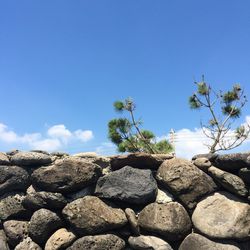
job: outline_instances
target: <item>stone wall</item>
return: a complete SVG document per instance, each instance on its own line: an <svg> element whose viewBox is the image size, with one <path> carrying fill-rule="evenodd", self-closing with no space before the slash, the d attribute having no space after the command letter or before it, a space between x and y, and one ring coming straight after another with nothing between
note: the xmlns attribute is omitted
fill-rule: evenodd
<svg viewBox="0 0 250 250"><path fill-rule="evenodd" d="M147 249L168 250L173 249L188 250L217 249L225 250L250 249L250 207L249 203L250 171L250 154L209 155L199 155L194 157L192 161L176 158L171 155L148 155L143 153L115 156L108 158L85 153L72 156L62 153L54 153L50 154L41 151L25 152L14 151L0 154L0 249L33 250L44 249L48 250L63 249L73 250L78 249L94 250Z"/></svg>

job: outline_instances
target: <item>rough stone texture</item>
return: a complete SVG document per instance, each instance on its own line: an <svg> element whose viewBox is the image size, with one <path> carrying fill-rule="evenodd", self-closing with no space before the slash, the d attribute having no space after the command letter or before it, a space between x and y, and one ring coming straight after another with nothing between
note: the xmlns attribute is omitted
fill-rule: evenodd
<svg viewBox="0 0 250 250"><path fill-rule="evenodd" d="M4 230L8 239L9 244L14 247L24 239L28 234L28 221L20 221L14 220L10 220L5 222L4 221L3 228L4 226Z"/></svg>
<svg viewBox="0 0 250 250"><path fill-rule="evenodd" d="M209 168L208 171L216 181L222 185L225 189L237 195L245 197L248 195L248 191L242 179L236 175L235 175L219 169L213 166Z"/></svg>
<svg viewBox="0 0 250 250"><path fill-rule="evenodd" d="M67 201L64 196L60 193L55 193L47 192L41 191L43 192L36 192L29 194L28 193L22 202L22 203L25 208L32 210L37 210L41 208L46 208L54 210L61 209L67 204Z"/></svg>
<svg viewBox="0 0 250 250"><path fill-rule="evenodd" d="M174 157L172 154L157 154L137 153L131 153L133 154L112 156L110 161L111 167L114 171L115 170L119 169L125 166L130 166L136 168L141 168L156 169L161 165L164 160L170 159Z"/></svg>
<svg viewBox="0 0 250 250"><path fill-rule="evenodd" d="M125 211L126 216L130 226L131 231L135 234L133 235L140 235L140 231L138 223L138 220L135 213L132 209L128 208L126 208Z"/></svg>
<svg viewBox="0 0 250 250"><path fill-rule="evenodd" d="M51 162L51 157L47 154L35 152L18 152L11 157L11 164L15 165L26 166L38 166L50 164L52 161Z"/></svg>
<svg viewBox="0 0 250 250"><path fill-rule="evenodd" d="M68 157L61 160L56 161L53 165L46 167L42 167L34 171L32 175L32 182L37 186L42 189L46 191L67 193L75 191L83 188L95 182L101 174L101 168L97 165L81 159L72 157Z"/></svg>
<svg viewBox="0 0 250 250"><path fill-rule="evenodd" d="M250 168L243 168L239 170L239 176L246 184L250 186Z"/></svg>
<svg viewBox="0 0 250 250"><path fill-rule="evenodd" d="M68 194L66 196L69 202L71 202L79 198L84 198L82 197L94 195L95 189L95 184L92 184L94 185L88 186L76 192Z"/></svg>
<svg viewBox="0 0 250 250"><path fill-rule="evenodd" d="M194 163L194 165L198 167L200 169L205 172L207 172L208 168L211 167L212 164L211 163L208 159L203 157L202 159L202 157L200 158L195 159L193 163Z"/></svg>
<svg viewBox="0 0 250 250"><path fill-rule="evenodd" d="M10 163L8 156L4 153L0 152L0 165L9 165Z"/></svg>
<svg viewBox="0 0 250 250"><path fill-rule="evenodd" d="M2 198L4 197L0 197L0 219L4 220L8 219L12 219L19 218L17 219L23 218L27 218L30 214L30 212L26 209L23 207L22 202L25 196L22 194L12 194Z"/></svg>
<svg viewBox="0 0 250 250"><path fill-rule="evenodd" d="M150 170L143 170L134 168L127 166L119 170L113 172L103 177L99 178L96 187L95 194L100 197L115 200L121 201L134 204L146 204L154 201L156 197L157 193L157 184Z"/></svg>
<svg viewBox="0 0 250 250"><path fill-rule="evenodd" d="M193 234L188 235L181 244L179 248L179 250L189 250L187 249L194 250L240 250L241 248L235 243L234 245L227 243L218 243L210 240L201 235L195 233L191 233Z"/></svg>
<svg viewBox="0 0 250 250"><path fill-rule="evenodd" d="M125 245L125 243L122 239L115 235L111 234L106 234L106 235L86 236L81 238L74 242L72 246L66 249L69 250L77 250L81 249L96 250L120 250L124 249Z"/></svg>
<svg viewBox="0 0 250 250"><path fill-rule="evenodd" d="M49 210L45 209L40 209L33 214L30 221L29 230L29 234L32 239L37 243L43 245L51 235L53 232L60 228L63 224L61 220L57 214Z"/></svg>
<svg viewBox="0 0 250 250"><path fill-rule="evenodd" d="M42 248L37 244L33 241L32 240L30 237L28 237L26 238L15 247L15 250L42 250Z"/></svg>
<svg viewBox="0 0 250 250"><path fill-rule="evenodd" d="M70 232L65 228L60 228L62 229L57 230L48 240L46 243L45 248L45 250L56 250L63 249L67 247L76 239L76 235L74 233Z"/></svg>
<svg viewBox="0 0 250 250"><path fill-rule="evenodd" d="M80 235L87 234L93 234L105 232L109 230L115 229L124 226L127 222L126 216L124 212L120 209L110 207L98 198L93 196L86 196L86 197L78 199L66 205L62 212L65 217Z"/></svg>
<svg viewBox="0 0 250 250"><path fill-rule="evenodd" d="M0 230L0 249L3 250L10 250L7 242L7 238L3 230Z"/></svg>
<svg viewBox="0 0 250 250"><path fill-rule="evenodd" d="M214 162L217 157L218 157L218 154L208 153L206 154L198 154L192 157L193 162L194 161L199 158L207 158L210 162Z"/></svg>
<svg viewBox="0 0 250 250"><path fill-rule="evenodd" d="M184 205L190 209L194 208L199 200L205 195L215 191L217 187L212 178L198 168L190 162L186 160L182 159L174 158L163 163L158 170L157 175L157 179L161 184L173 192Z"/></svg>
<svg viewBox="0 0 250 250"><path fill-rule="evenodd" d="M193 223L195 227L201 232L210 238L244 240L250 238L250 205L241 201L240 199L229 193L223 192L218 192L207 197L199 203L193 213L192 218Z"/></svg>
<svg viewBox="0 0 250 250"><path fill-rule="evenodd" d="M188 214L182 205L176 202L169 202L171 203L161 204L153 203L148 205L143 209L139 215L138 222L140 228L145 230L149 232L156 233L162 236L167 240L172 241L177 241L184 238L187 234L191 232L191 222Z"/></svg>
<svg viewBox="0 0 250 250"><path fill-rule="evenodd" d="M30 183L30 178L28 172L22 168L17 166L0 166L0 196L7 193L8 192L19 190L21 191L25 191L29 185Z"/></svg>
<svg viewBox="0 0 250 250"><path fill-rule="evenodd" d="M233 172L238 170L241 168L250 167L250 162L248 162L247 158L249 157L250 153L233 153L235 154L230 154L218 155L218 157L214 160L213 165L221 169L229 172Z"/></svg>
<svg viewBox="0 0 250 250"><path fill-rule="evenodd" d="M167 191L165 190L158 189L156 200L156 202L160 204L164 204L170 202L172 202L174 199L173 195Z"/></svg>
<svg viewBox="0 0 250 250"><path fill-rule="evenodd" d="M132 249L145 250L173 250L171 246L165 241L157 237L151 236L146 236L140 235L142 236L134 237L130 236L128 240L130 247L131 245Z"/></svg>

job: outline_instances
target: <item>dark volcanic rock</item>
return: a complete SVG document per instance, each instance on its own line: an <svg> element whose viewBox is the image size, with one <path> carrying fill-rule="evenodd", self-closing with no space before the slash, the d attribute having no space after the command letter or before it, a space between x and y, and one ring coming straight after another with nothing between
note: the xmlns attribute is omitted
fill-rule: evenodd
<svg viewBox="0 0 250 250"><path fill-rule="evenodd" d="M42 245L46 243L46 242L53 232L60 228L63 224L59 216L55 213L49 210L45 209L40 209L33 214L30 221L29 228L29 234L32 239L37 243Z"/></svg>
<svg viewBox="0 0 250 250"><path fill-rule="evenodd" d="M125 245L125 243L122 239L115 235L111 234L104 234L106 235L86 236L85 236L75 241L71 247L67 248L67 250L77 250L81 249L96 250L120 250L124 249Z"/></svg>
<svg viewBox="0 0 250 250"><path fill-rule="evenodd" d="M240 177L246 184L250 186L250 168L243 168L239 170L239 175Z"/></svg>
<svg viewBox="0 0 250 250"><path fill-rule="evenodd" d="M7 238L3 230L0 230L0 249L3 250L9 250L9 247L7 242Z"/></svg>
<svg viewBox="0 0 250 250"><path fill-rule="evenodd" d="M26 166L38 166L50 164L52 161L51 162L51 157L47 154L40 153L36 152L18 152L11 157L11 164L15 165Z"/></svg>
<svg viewBox="0 0 250 250"><path fill-rule="evenodd" d="M161 204L153 203L148 205L143 209L139 215L138 222L140 228L152 233L160 235L166 239L170 241L177 241L182 239L191 232L191 226L192 228L191 222L189 216L187 212L182 205L176 202L170 202L165 204Z"/></svg>
<svg viewBox="0 0 250 250"><path fill-rule="evenodd" d="M193 209L199 200L205 195L215 191L217 187L212 178L208 175L202 171L190 162L182 159L174 158L163 163L158 170L157 175L157 179L163 186L167 188L176 195L176 196L184 205L190 209Z"/></svg>
<svg viewBox="0 0 250 250"><path fill-rule="evenodd" d="M9 165L10 163L8 156L4 153L0 152L0 165Z"/></svg>
<svg viewBox="0 0 250 250"><path fill-rule="evenodd" d="M29 185L30 183L30 178L28 173L27 172L27 171L20 167L16 166L0 166L0 196L9 192L16 190L25 191Z"/></svg>
<svg viewBox="0 0 250 250"><path fill-rule="evenodd" d="M80 198L66 205L62 212L65 217L73 227L80 235L89 234L94 234L106 232L113 229L119 228L125 225L127 222L126 216L122 209L118 209L110 207L98 198L93 196L85 196L84 198Z"/></svg>
<svg viewBox="0 0 250 250"><path fill-rule="evenodd" d="M125 167L123 166L130 166L136 168L141 168L146 169L144 168L152 169L156 169L160 166L163 161L169 159L173 158L173 154L157 154L137 153L131 153L133 154L124 155L120 155L111 157L111 162L110 160L111 167L114 171L115 170Z"/></svg>
<svg viewBox="0 0 250 250"><path fill-rule="evenodd" d="M143 170L134 168L127 166L119 170L113 172L103 177L99 178L96 187L95 194L100 197L115 200L117 200L129 203L138 204L146 204L152 202L154 202L157 194L157 184L150 170Z"/></svg>
<svg viewBox="0 0 250 250"><path fill-rule="evenodd" d="M67 193L79 190L91 184L96 182L101 175L101 168L97 165L84 160L77 158L69 157L58 161L53 165L46 167L42 167L34 171L32 175L32 182L38 187L46 191L56 192Z"/></svg>

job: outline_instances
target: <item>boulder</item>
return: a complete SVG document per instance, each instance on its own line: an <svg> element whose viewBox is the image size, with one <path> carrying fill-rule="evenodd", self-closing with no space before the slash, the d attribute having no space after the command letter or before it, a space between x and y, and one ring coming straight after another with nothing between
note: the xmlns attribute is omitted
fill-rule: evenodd
<svg viewBox="0 0 250 250"><path fill-rule="evenodd" d="M238 250L242 249L236 244L238 243L218 243L210 240L203 236L196 233L192 233L187 236L181 244L179 248L179 250L189 250L187 249L194 250L204 250L202 249L211 250Z"/></svg>
<svg viewBox="0 0 250 250"><path fill-rule="evenodd" d="M139 215L138 222L140 228L148 232L160 235L165 239L171 241L177 241L182 239L191 232L191 226L192 228L191 222L189 216L187 212L182 205L176 202L171 202L163 204L153 203L148 205L143 209Z"/></svg>
<svg viewBox="0 0 250 250"><path fill-rule="evenodd" d="M33 241L32 240L30 237L28 237L26 238L15 247L15 250L42 250L42 248L37 244Z"/></svg>
<svg viewBox="0 0 250 250"><path fill-rule="evenodd" d="M0 249L3 250L10 250L10 249L7 242L7 238L3 230L0 230Z"/></svg>
<svg viewBox="0 0 250 250"><path fill-rule="evenodd" d="M110 166L110 158L101 156L99 156L94 152L86 152L82 153L78 153L72 156L82 158L86 160L96 164L100 166L101 168L105 168L109 166Z"/></svg>
<svg viewBox="0 0 250 250"><path fill-rule="evenodd" d="M47 154L35 152L19 152L11 156L11 163L12 165L27 166L38 166L50 164L52 161L51 162L51 157Z"/></svg>
<svg viewBox="0 0 250 250"><path fill-rule="evenodd" d="M69 157L61 160L56 161L53 165L46 167L42 167L34 171L32 175L32 182L41 189L46 191L55 192L67 193L79 190L97 181L101 174L101 168L97 165L84 160L77 158Z"/></svg>
<svg viewBox="0 0 250 250"><path fill-rule="evenodd" d="M66 195L68 201L71 202L79 198L84 198L82 197L94 195L95 190L95 186L97 185L94 184L89 186L88 186L76 192L72 193Z"/></svg>
<svg viewBox="0 0 250 250"><path fill-rule="evenodd" d="M10 163L8 156L4 153L0 152L0 165L9 165Z"/></svg>
<svg viewBox="0 0 250 250"><path fill-rule="evenodd" d="M54 232L61 227L62 227L63 224L59 216L55 213L49 210L45 209L41 209L39 210L35 211L31 218L29 226L29 234L32 239L33 240L37 243L41 245L45 244L48 239L51 235Z"/></svg>
<svg viewBox="0 0 250 250"><path fill-rule="evenodd" d="M141 152L137 153L133 153L126 155L119 155L110 157L110 161L111 167L114 171L115 170L125 167L123 166L130 166L135 168L152 169L158 169L158 167L162 164L164 160L166 160L170 159L174 157L172 154L149 154Z"/></svg>
<svg viewBox="0 0 250 250"><path fill-rule="evenodd" d="M134 211L130 208L126 208L125 211L126 216L129 224L130 226L130 228L134 235L140 235L140 232L138 224L138 220L136 215Z"/></svg>
<svg viewBox="0 0 250 250"><path fill-rule="evenodd" d="M194 211L192 216L192 220L195 228L205 235L210 238L243 240L250 238L250 204L245 203L235 196L229 193L223 192L217 192L205 198L200 202L199 202Z"/></svg>
<svg viewBox="0 0 250 250"><path fill-rule="evenodd" d="M111 234L104 234L106 235L86 236L85 236L79 239L73 243L73 245L66 249L69 250L77 250L81 249L96 250L123 250L125 247L125 243L122 239L115 235Z"/></svg>
<svg viewBox="0 0 250 250"><path fill-rule="evenodd" d="M17 219L26 218L30 216L30 211L29 211L23 207L22 202L25 196L22 194L11 194L9 195L0 197L0 219L4 220L9 219L14 219L19 218Z"/></svg>
<svg viewBox="0 0 250 250"><path fill-rule="evenodd" d="M207 153L203 154L198 154L192 157L192 161L194 161L199 158L205 158L209 160L210 162L214 162L215 160L218 156L218 154L212 153Z"/></svg>
<svg viewBox="0 0 250 250"><path fill-rule="evenodd" d="M164 204L170 202L172 202L174 199L173 195L171 194L166 190L164 190L158 189L156 200L156 202L160 204Z"/></svg>
<svg viewBox="0 0 250 250"><path fill-rule="evenodd" d="M22 168L17 166L0 166L0 196L10 192L19 190L20 191L25 191L29 185L30 183L30 178L28 172Z"/></svg>
<svg viewBox="0 0 250 250"><path fill-rule="evenodd" d="M217 182L227 190L237 195L245 197L248 195L248 191L242 179L236 175L229 173L213 166L209 168L208 171Z"/></svg>
<svg viewBox="0 0 250 250"><path fill-rule="evenodd" d="M47 241L44 249L47 250L55 250L64 249L70 245L76 238L76 236L74 233L70 232L65 228L60 228L62 229L57 230Z"/></svg>
<svg viewBox="0 0 250 250"><path fill-rule="evenodd" d="M132 248L132 249L141 250L173 250L171 246L165 241L157 237L153 236L145 236L141 235L137 237L133 237L131 235L128 240L129 244Z"/></svg>
<svg viewBox="0 0 250 250"><path fill-rule="evenodd" d="M100 177L96 185L95 194L100 197L124 202L134 204L146 204L154 201L156 197L157 193L157 184L150 170L145 170L133 168L129 166L126 166L119 170L113 172L103 177Z"/></svg>
<svg viewBox="0 0 250 250"><path fill-rule="evenodd" d="M37 210L43 208L47 208L53 210L61 209L67 204L67 200L66 199L61 193L57 193L47 192L42 191L40 192L36 192L29 194L28 193L22 202L22 203L25 208L32 210Z"/></svg>
<svg viewBox="0 0 250 250"><path fill-rule="evenodd" d="M101 233L124 226L127 222L126 216L122 209L118 209L110 207L97 197L91 196L85 196L84 198L80 198L66 205L62 212L66 219L80 235Z"/></svg>
<svg viewBox="0 0 250 250"><path fill-rule="evenodd" d="M14 247L24 239L28 234L28 221L20 221L14 220L11 220L4 222L3 226L4 228L4 230L8 239L9 244L13 247Z"/></svg>
<svg viewBox="0 0 250 250"><path fill-rule="evenodd" d="M212 164L211 163L207 158L203 157L199 158L198 158L194 160L193 164L203 171L206 172L207 172L208 168L211 167Z"/></svg>
<svg viewBox="0 0 250 250"><path fill-rule="evenodd" d="M239 171L239 176L244 182L245 183L249 186L250 186L250 168L241 168Z"/></svg>
<svg viewBox="0 0 250 250"><path fill-rule="evenodd" d="M217 187L212 178L208 175L202 171L189 161L182 159L174 158L163 163L158 170L157 175L157 179L163 186L169 190L189 209L193 209L196 205L199 200L205 195L211 193L215 191Z"/></svg>

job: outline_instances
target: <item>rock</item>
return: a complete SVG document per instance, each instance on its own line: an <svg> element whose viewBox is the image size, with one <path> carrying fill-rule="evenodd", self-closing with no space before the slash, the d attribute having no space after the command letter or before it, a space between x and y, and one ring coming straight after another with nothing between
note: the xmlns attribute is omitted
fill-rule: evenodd
<svg viewBox="0 0 250 250"><path fill-rule="evenodd" d="M111 161L110 162L112 170L116 170L124 167L125 166L130 166L135 168L152 169L156 169L162 164L164 160L170 159L174 157L172 154L150 154L139 152L141 153L134 153L126 155L119 155L111 157Z"/></svg>
<svg viewBox="0 0 250 250"><path fill-rule="evenodd" d="M42 250L42 249L39 245L32 241L33 240L29 237L26 238L15 247L15 250Z"/></svg>
<svg viewBox="0 0 250 250"><path fill-rule="evenodd" d="M68 157L58 161L53 165L46 167L42 167L34 171L32 175L32 182L37 186L42 189L46 191L55 192L67 193L79 190L91 184L96 182L98 178L101 174L101 168L97 165L78 158Z"/></svg>
<svg viewBox="0 0 250 250"><path fill-rule="evenodd" d="M7 154L5 155L12 156L20 152L20 151L16 149L12 149L14 150L11 150L5 153Z"/></svg>
<svg viewBox="0 0 250 250"><path fill-rule="evenodd" d="M140 235L140 230L138 225L138 221L135 213L132 209L128 208L126 208L125 211L126 216L130 226L131 230L134 234L135 235Z"/></svg>
<svg viewBox="0 0 250 250"><path fill-rule="evenodd" d="M66 228L62 228L58 230L48 239L45 246L45 250L56 250L63 249L67 247L76 239L76 235L71 232L69 232Z"/></svg>
<svg viewBox="0 0 250 250"><path fill-rule="evenodd" d="M30 183L30 178L28 172L22 168L17 166L0 166L0 196L12 191L18 191L16 190L24 191L26 190Z"/></svg>
<svg viewBox="0 0 250 250"><path fill-rule="evenodd" d="M223 192L218 192L206 197L203 201L199 202L194 211L192 216L192 220L195 227L197 229L203 234L210 238L225 239L229 239L244 240L250 238L250 208L249 204L242 202L240 199L229 193Z"/></svg>
<svg viewBox="0 0 250 250"><path fill-rule="evenodd" d="M8 219L12 219L19 218L17 219L26 218L30 216L30 211L29 211L23 207L22 202L25 196L22 194L11 194L3 198L2 196L0 199L0 219L4 220Z"/></svg>
<svg viewBox="0 0 250 250"><path fill-rule="evenodd" d="M113 200L116 200L133 204L146 204L154 201L156 197L157 193L157 184L150 170L143 170L134 168L127 166L119 170L113 172L103 177L99 178L96 186L95 193L97 196Z"/></svg>
<svg viewBox="0 0 250 250"><path fill-rule="evenodd" d="M220 168L213 167L213 166L209 168L208 171L217 182L221 185L227 190L237 195L245 197L248 195L248 191L242 179L238 177L238 176L219 169Z"/></svg>
<svg viewBox="0 0 250 250"><path fill-rule="evenodd" d="M14 247L24 239L28 234L28 221L20 221L14 220L10 220L5 222L4 221L3 227L4 225L4 230L8 239L9 244Z"/></svg>
<svg viewBox="0 0 250 250"><path fill-rule="evenodd" d="M215 191L217 187L212 178L202 171L189 161L182 159L174 158L163 163L158 170L156 179L166 188L172 193L178 197L178 198L187 208L192 209L196 206L197 202L205 195Z"/></svg>
<svg viewBox="0 0 250 250"><path fill-rule="evenodd" d="M155 233L162 236L165 239L171 241L177 241L184 238L187 234L191 232L191 222L189 216L187 212L182 205L176 202L169 202L171 203L161 204L153 203L148 205L143 209L139 215L138 222L140 228L145 230L149 232Z"/></svg>
<svg viewBox="0 0 250 250"><path fill-rule="evenodd" d="M205 158L209 160L210 162L214 162L215 160L218 156L218 154L210 153L207 153L203 154L198 154L192 157L192 161L194 161L199 158Z"/></svg>
<svg viewBox="0 0 250 250"><path fill-rule="evenodd" d="M110 159L107 157L99 156L94 152L86 152L82 153L79 153L72 156L82 158L84 159L91 162L96 164L100 166L101 168L105 168L109 166L110 166Z"/></svg>
<svg viewBox="0 0 250 250"><path fill-rule="evenodd" d="M156 202L160 204L164 204L170 202L172 202L174 199L173 195L168 192L169 191L158 189L156 200Z"/></svg>
<svg viewBox="0 0 250 250"><path fill-rule="evenodd" d="M56 193L48 192L40 191L42 192L37 192L29 194L28 193L22 202L22 203L25 208L32 210L37 210L42 208L46 208L54 210L61 209L67 204L67 200L65 198L61 193Z"/></svg>
<svg viewBox="0 0 250 250"><path fill-rule="evenodd" d="M241 168L239 171L239 176L246 184L250 186L250 168Z"/></svg>
<svg viewBox="0 0 250 250"><path fill-rule="evenodd" d="M56 151L57 152L53 152L49 155L59 157L60 158L69 156L69 154L68 153Z"/></svg>
<svg viewBox="0 0 250 250"><path fill-rule="evenodd" d="M29 228L29 234L32 239L33 240L37 243L43 245L51 235L52 233L61 227L62 227L62 222L59 216L55 213L49 210L45 209L42 209L35 211L31 218Z"/></svg>
<svg viewBox="0 0 250 250"><path fill-rule="evenodd" d="M93 195L95 190L95 185L90 185L92 186L88 186L78 191L73 193L67 194L67 198L69 202L71 202L79 198L82 198L86 196Z"/></svg>
<svg viewBox="0 0 250 250"><path fill-rule="evenodd" d="M129 244L132 248L132 249L145 250L151 249L149 250L173 250L171 246L165 241L157 237L151 236L145 236L141 235L137 237L134 237L130 236L128 240Z"/></svg>
<svg viewBox="0 0 250 250"><path fill-rule="evenodd" d="M67 220L80 235L101 233L124 226L127 222L126 216L124 212L120 209L110 207L98 198L93 196L85 196L84 198L80 198L66 205L62 212L64 216Z"/></svg>
<svg viewBox="0 0 250 250"><path fill-rule="evenodd" d="M235 243L234 245L226 243L218 243L210 240L201 235L194 233L192 233L187 236L181 244L179 248L179 250L188 250L186 249L195 250L200 250L204 249L209 250L240 250L241 248Z"/></svg>
<svg viewBox="0 0 250 250"><path fill-rule="evenodd" d="M71 247L67 248L67 250L78 250L82 249L95 250L120 250L124 249L125 245L125 243L122 239L115 235L111 234L104 234L106 235L86 236L85 236L75 241Z"/></svg>
<svg viewBox="0 0 250 250"><path fill-rule="evenodd" d="M26 193L28 195L33 194L39 191L40 190L36 190L38 189L31 185L27 188Z"/></svg>
<svg viewBox="0 0 250 250"><path fill-rule="evenodd" d="M4 153L0 152L0 165L9 165L10 163L8 156Z"/></svg>
<svg viewBox="0 0 250 250"><path fill-rule="evenodd" d="M7 242L7 238L3 230L0 230L0 249L3 250L10 250Z"/></svg>
<svg viewBox="0 0 250 250"><path fill-rule="evenodd" d="M221 169L226 171L231 172L237 171L242 168L249 167L250 165L250 164L247 159L249 157L250 153L233 153L235 154L230 154L218 155L218 156L213 163L213 165Z"/></svg>
<svg viewBox="0 0 250 250"><path fill-rule="evenodd" d="M211 163L208 159L203 157L204 158L198 158L194 160L193 164L199 168L201 170L205 172L207 172L208 168L211 167L212 164Z"/></svg>
<svg viewBox="0 0 250 250"><path fill-rule="evenodd" d="M15 165L24 166L38 166L50 164L52 161L51 162L51 157L48 155L43 153L33 152L18 152L11 157L11 164Z"/></svg>
<svg viewBox="0 0 250 250"><path fill-rule="evenodd" d="M39 150L35 149L34 150L30 150L30 152L34 152L43 154L50 155L47 151L43 150Z"/></svg>

